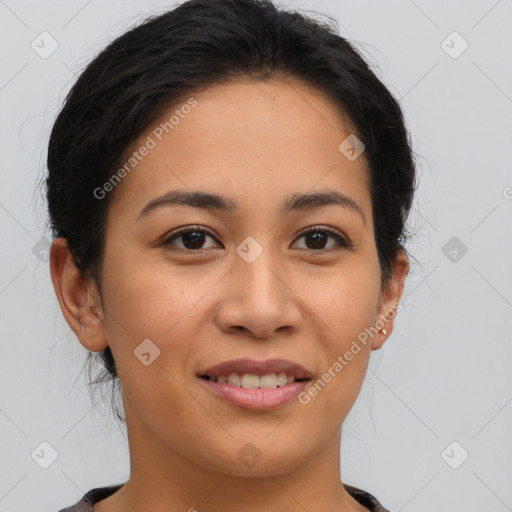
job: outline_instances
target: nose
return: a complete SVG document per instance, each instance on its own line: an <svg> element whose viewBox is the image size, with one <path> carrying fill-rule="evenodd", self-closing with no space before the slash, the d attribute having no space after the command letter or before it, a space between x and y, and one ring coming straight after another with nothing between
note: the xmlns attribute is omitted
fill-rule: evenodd
<svg viewBox="0 0 512 512"><path fill-rule="evenodd" d="M301 301L293 287L293 281L282 267L277 267L275 260L268 256L266 250L254 262L249 263L238 257L226 278L223 299L216 311L216 322L224 332L237 332L242 331L248 333L253 337L261 339L271 337L276 331L285 331L296 332L299 328L303 318Z"/></svg>

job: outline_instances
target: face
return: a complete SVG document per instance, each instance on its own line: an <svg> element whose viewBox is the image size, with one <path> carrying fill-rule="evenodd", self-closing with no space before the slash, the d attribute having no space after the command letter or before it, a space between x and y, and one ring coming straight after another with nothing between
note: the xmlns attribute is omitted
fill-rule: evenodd
<svg viewBox="0 0 512 512"><path fill-rule="evenodd" d="M92 351L111 347L121 379L128 428L143 446L155 449L163 457L180 457L206 469L257 477L263 469L277 475L306 464L330 443L357 398L366 372L370 350L381 347L381 332L361 343L361 333L370 328L400 299L401 286L381 290L381 274L375 242L368 172L363 154L352 161L338 148L353 130L332 102L315 89L300 83L267 82L263 83L233 83L213 87L172 108L140 138L131 150L152 146L117 185L107 219L105 252L102 267L102 307L98 329L91 334L85 329L78 338ZM300 384L303 393L281 403L260 402L260 408L231 400L213 390L200 376L219 363L239 359L262 361L281 359L304 366L311 380ZM171 191L223 196L226 204L214 197L173 203ZM250 468L239 456L247 452L261 455L263 464ZM360 350L349 359L345 355L357 341ZM310 194L323 194L310 201L293 199ZM172 128L160 129L173 115ZM384 325L389 337L393 320ZM316 393L307 393L321 379ZM168 193L167 201L154 201Z"/></svg>

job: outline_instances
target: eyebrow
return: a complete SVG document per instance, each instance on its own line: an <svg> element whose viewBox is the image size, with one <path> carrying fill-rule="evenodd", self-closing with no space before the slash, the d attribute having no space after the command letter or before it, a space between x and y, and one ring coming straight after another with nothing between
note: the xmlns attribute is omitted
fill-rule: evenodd
<svg viewBox="0 0 512 512"><path fill-rule="evenodd" d="M238 208L238 203L234 200L218 194L199 191L192 191L172 190L148 202L138 215L137 220L147 217L149 213L164 206L183 205L200 208L235 214ZM284 215L294 211L303 211L330 205L334 205L343 207L358 213L361 217L364 224L366 225L366 221L364 213L361 207L351 198L337 191L324 191L326 192L304 193L306 194L297 193L287 198L281 206L281 213Z"/></svg>

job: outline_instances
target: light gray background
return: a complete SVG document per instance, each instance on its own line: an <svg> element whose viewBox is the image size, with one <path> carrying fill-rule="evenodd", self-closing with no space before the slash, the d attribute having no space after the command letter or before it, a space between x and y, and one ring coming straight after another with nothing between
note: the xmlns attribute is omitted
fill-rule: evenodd
<svg viewBox="0 0 512 512"><path fill-rule="evenodd" d="M512 0L448 1L291 1L284 5L331 14L339 21L341 34L355 42L402 105L417 153L421 182L410 224L415 236L408 248L415 255L396 329L381 351L372 353L368 374L360 396L344 425L342 444L342 479L371 492L390 510L411 512L452 511L478 512L512 510L512 343L512 274L511 270L512 166L510 158L512 106ZM174 2L131 0L113 2L74 0L46 1L0 0L0 29L2 64L0 71L1 153L0 226L1 275L0 280L1 333L0 444L0 512L52 512L76 502L89 488L124 482L129 474L128 444L105 406L92 407L81 370L86 353L65 323L55 298L45 254L45 205L35 187L45 171L46 144L57 110L81 68L111 40L143 16L170 7ZM46 30L60 45L53 54L44 60L30 46ZM469 251L452 262L445 246L455 236ZM41 442L48 442L59 456L46 470L39 466L52 451ZM456 30L470 45L457 59L445 52L459 52L463 41L449 34ZM449 467L459 464L466 450L470 457L456 469Z"/></svg>

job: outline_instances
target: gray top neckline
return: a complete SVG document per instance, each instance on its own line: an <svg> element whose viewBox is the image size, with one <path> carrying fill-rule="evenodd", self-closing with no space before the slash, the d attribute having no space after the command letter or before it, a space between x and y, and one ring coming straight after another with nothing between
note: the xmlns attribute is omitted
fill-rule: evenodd
<svg viewBox="0 0 512 512"><path fill-rule="evenodd" d="M116 484L110 486L94 488L90 490L75 504L59 511L60 512L94 512L92 505L110 496L120 489L125 484ZM370 512L391 512L387 509L385 509L375 497L369 493L365 491L347 484L343 484L348 493L359 503L368 508Z"/></svg>

